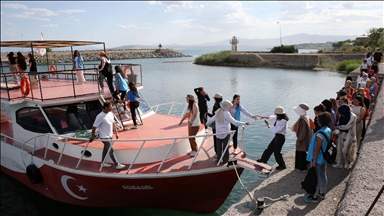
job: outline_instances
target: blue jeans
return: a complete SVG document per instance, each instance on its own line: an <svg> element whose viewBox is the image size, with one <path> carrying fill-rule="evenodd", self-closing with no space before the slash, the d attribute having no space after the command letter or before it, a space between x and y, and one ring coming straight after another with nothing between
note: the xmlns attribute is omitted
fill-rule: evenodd
<svg viewBox="0 0 384 216"><path fill-rule="evenodd" d="M317 196L319 192L321 193L325 193L326 188L327 184L326 168L326 164L316 164L316 168L315 166L317 178L317 183L316 192L314 196L315 197Z"/></svg>

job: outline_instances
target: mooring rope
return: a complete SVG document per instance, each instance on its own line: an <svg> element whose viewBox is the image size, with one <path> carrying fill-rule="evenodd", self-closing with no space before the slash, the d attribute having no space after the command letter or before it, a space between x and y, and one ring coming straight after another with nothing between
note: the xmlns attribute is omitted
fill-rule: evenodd
<svg viewBox="0 0 384 216"><path fill-rule="evenodd" d="M248 196L250 197L251 201L253 200L255 204L256 207L260 209L264 209L271 205L275 202L282 200L287 200L291 197L287 194L283 195L278 198L274 199L269 197L263 197L264 199L268 199L272 201L272 202L267 205L266 206L265 202L263 206L257 206L257 200L255 200L252 196L250 192L245 186L242 181L237 171L236 166L237 165L233 165L234 169L240 183L247 192Z"/></svg>

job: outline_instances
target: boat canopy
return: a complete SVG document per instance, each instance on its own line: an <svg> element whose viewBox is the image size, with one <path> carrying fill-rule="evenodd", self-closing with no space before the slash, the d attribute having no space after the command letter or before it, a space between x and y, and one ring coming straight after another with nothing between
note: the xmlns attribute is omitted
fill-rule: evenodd
<svg viewBox="0 0 384 216"><path fill-rule="evenodd" d="M86 41L73 41L53 40L46 40L42 41L1 41L0 43L0 47L23 47L44 48L53 48L64 47L81 46L92 45L101 44L105 44L104 42Z"/></svg>

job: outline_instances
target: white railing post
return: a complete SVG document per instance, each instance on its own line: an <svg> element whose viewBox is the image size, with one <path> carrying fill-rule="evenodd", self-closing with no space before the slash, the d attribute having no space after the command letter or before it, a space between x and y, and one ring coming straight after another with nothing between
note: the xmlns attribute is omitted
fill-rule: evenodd
<svg viewBox="0 0 384 216"><path fill-rule="evenodd" d="M174 139L173 143L172 143L163 159L162 162L159 167L157 171L157 173L159 173L166 159L170 152L170 151L176 142L177 139Z"/></svg>
<svg viewBox="0 0 384 216"><path fill-rule="evenodd" d="M75 168L76 169L78 169L79 166L86 151L90 142L88 141L90 140L88 140L86 145L80 158Z"/></svg>
<svg viewBox="0 0 384 216"><path fill-rule="evenodd" d="M143 147L146 142L146 140L143 140L143 142L139 150L138 149L138 153L136 154L134 159L131 163L126 173L127 174L128 174L136 160L141 151Z"/></svg>
<svg viewBox="0 0 384 216"><path fill-rule="evenodd" d="M61 162L62 156L68 140L68 137L66 137L65 142L60 155L59 158L58 162L56 163L59 164Z"/></svg>

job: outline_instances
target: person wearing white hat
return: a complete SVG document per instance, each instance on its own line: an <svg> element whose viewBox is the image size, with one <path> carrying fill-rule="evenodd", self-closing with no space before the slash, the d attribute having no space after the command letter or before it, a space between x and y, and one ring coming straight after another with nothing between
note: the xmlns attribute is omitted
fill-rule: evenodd
<svg viewBox="0 0 384 216"><path fill-rule="evenodd" d="M266 163L267 163L269 159L273 152L275 158L278 165L275 169L281 170L286 169L286 165L283 159L281 152L282 146L284 145L285 141L285 135L287 131L288 123L289 118L288 117L285 112L283 107L279 106L277 106L274 111L275 115L270 117L266 116L258 116L262 119L267 119L274 120L275 118L275 121L270 121L274 123L272 127L268 122L269 121L264 120L268 128L270 128L270 131L275 134L275 136L263 153L261 158L257 160L257 162Z"/></svg>
<svg viewBox="0 0 384 216"><path fill-rule="evenodd" d="M302 103L292 109L299 115L299 119L295 122L293 126L291 127L292 131L296 133L297 140L296 141L295 167L295 169L299 169L298 170L303 172L307 170L307 163L306 158L309 145L309 143L313 134L313 130L311 129L309 116L307 114L308 109L309 111L309 107L306 103Z"/></svg>
<svg viewBox="0 0 384 216"><path fill-rule="evenodd" d="M206 115L208 115L211 119L214 116L216 111L221 108L221 103L223 99L221 93L216 93L213 98L214 98L215 102L215 103L212 110L212 114L211 114L207 112ZM217 158L217 146L216 137L215 135L213 136L214 144L214 148L216 155L215 155ZM217 133L216 132L215 122L213 122L213 123L209 125L211 127L212 131L213 134Z"/></svg>
<svg viewBox="0 0 384 216"><path fill-rule="evenodd" d="M229 111L233 105L230 101L227 100L222 103L222 107L216 111L215 115L207 121L207 125L211 124L211 123L215 122L217 135L216 134L217 146L217 162L219 161L222 155L222 152L226 147L229 142L230 135L228 134L224 134L230 132L230 124L232 124L236 126L237 127L241 125L250 125L250 122L241 122L234 119L229 112ZM228 162L229 158L229 148L226 148L228 149L224 152L223 161L224 164Z"/></svg>
<svg viewBox="0 0 384 216"><path fill-rule="evenodd" d="M188 115L184 115L179 124L180 127L182 123L187 117L188 119L188 136L194 136L197 134L200 127L199 108L195 100L195 98L192 94L188 94L185 98L188 104L188 112L185 114L189 113L189 118ZM191 146L191 150L193 150L188 153L193 158L196 154L198 149L197 147L196 138L189 138L190 146Z"/></svg>

